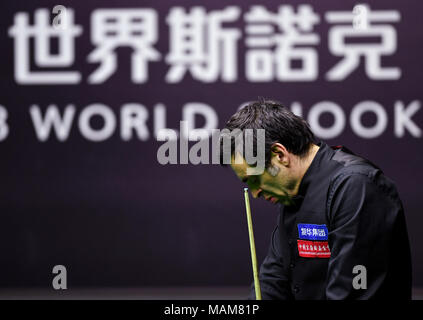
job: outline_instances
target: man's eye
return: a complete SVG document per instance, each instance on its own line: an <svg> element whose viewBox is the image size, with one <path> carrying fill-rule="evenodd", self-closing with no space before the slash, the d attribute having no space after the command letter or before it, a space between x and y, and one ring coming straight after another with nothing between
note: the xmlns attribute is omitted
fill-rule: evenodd
<svg viewBox="0 0 423 320"><path fill-rule="evenodd" d="M250 180L250 183L255 184L258 182L258 176L251 176L249 180Z"/></svg>

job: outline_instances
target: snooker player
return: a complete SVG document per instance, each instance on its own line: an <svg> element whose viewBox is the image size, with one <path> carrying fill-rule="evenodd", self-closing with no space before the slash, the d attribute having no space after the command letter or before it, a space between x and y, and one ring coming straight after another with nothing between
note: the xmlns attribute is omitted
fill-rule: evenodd
<svg viewBox="0 0 423 320"><path fill-rule="evenodd" d="M261 100L245 106L232 116L225 126L228 130L265 129L265 171L258 175L247 175L247 169L253 164L247 164L244 157L240 161L234 161L236 156L235 139L231 140L231 167L241 181L247 183L254 198L262 198L280 206L277 224L272 234L268 253L260 268L259 277L263 299L295 300L300 299L411 299L411 260L409 243L403 207L394 183L378 167L341 146L331 147L322 142L317 143L307 123L277 102ZM364 272L357 286L357 270ZM254 299L255 295L253 285L250 298ZM225 152L221 145L221 155Z"/></svg>

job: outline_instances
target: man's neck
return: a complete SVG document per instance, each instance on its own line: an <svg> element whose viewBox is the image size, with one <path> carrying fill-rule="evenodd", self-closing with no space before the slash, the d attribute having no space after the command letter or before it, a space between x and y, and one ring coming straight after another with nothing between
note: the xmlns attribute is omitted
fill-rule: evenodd
<svg viewBox="0 0 423 320"><path fill-rule="evenodd" d="M298 194L300 185L303 178L309 168L317 153L320 147L318 145L312 144L306 156L301 159L299 167L299 176L298 181L295 188L294 194Z"/></svg>

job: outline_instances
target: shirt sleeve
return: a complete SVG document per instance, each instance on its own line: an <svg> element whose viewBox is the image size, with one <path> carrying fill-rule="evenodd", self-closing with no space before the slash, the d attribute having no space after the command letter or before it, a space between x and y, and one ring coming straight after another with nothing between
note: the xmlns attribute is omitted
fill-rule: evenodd
<svg viewBox="0 0 423 320"><path fill-rule="evenodd" d="M283 264L282 257L279 251L280 241L278 226L277 225L272 234L268 253L263 262L260 268L259 277L262 299L265 300L289 300L290 292L288 280ZM248 299L252 300L256 299L254 283L251 286L251 291Z"/></svg>
<svg viewBox="0 0 423 320"><path fill-rule="evenodd" d="M349 175L345 175L337 179L328 199L329 219L330 223L329 244L331 255L328 266L326 293L327 299L368 299L376 297L379 291L383 290L382 285L387 274L389 262L389 249L390 237L396 214L400 209L395 201L371 178L365 174L355 173Z"/></svg>

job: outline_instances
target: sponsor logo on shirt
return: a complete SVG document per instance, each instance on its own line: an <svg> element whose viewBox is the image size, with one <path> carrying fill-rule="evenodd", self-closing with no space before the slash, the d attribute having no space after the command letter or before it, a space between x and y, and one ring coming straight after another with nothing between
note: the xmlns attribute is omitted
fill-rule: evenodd
<svg viewBox="0 0 423 320"><path fill-rule="evenodd" d="M300 239L309 240L328 240L328 230L325 224L321 225L313 224L298 224L298 231L299 237Z"/></svg>
<svg viewBox="0 0 423 320"><path fill-rule="evenodd" d="M299 254L300 257L315 258L330 258L331 255L328 243L327 241L313 241L297 240L298 244L298 248Z"/></svg>

